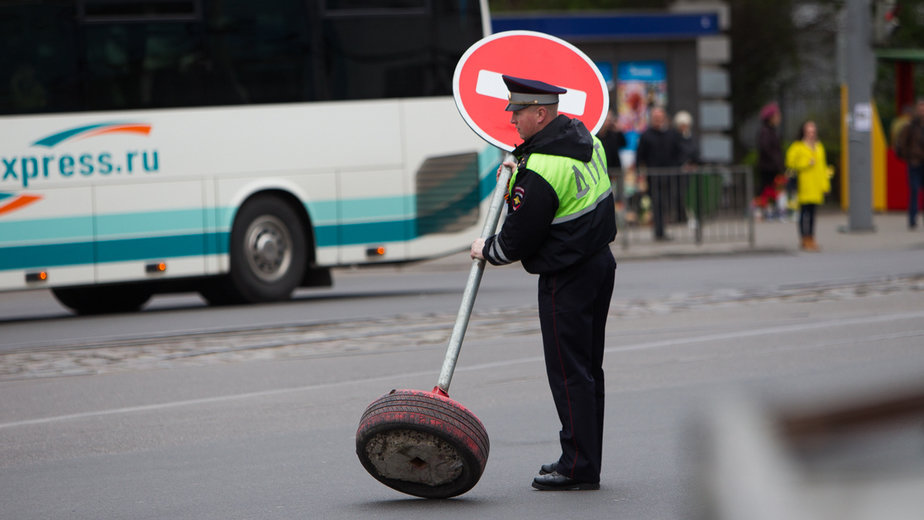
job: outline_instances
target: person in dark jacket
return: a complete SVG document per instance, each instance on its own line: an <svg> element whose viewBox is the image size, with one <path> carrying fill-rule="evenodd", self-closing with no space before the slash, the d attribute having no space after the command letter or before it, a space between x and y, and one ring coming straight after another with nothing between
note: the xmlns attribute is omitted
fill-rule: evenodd
<svg viewBox="0 0 924 520"><path fill-rule="evenodd" d="M506 265L518 260L529 273L538 274L538 306L547 376L561 424L559 439L562 452L557 461L542 465L531 486L540 490L580 490L599 489L602 455L604 404L604 375L602 367L606 321L614 284L616 263L609 246L616 236L614 201L602 145L579 120L557 114L558 96L566 90L539 81L503 76L511 97L507 109L522 141L512 152L517 161L504 164L515 170L508 186L507 216L499 233L485 239L476 239L471 246L471 258L485 259L492 265Z"/></svg>
<svg viewBox="0 0 924 520"><path fill-rule="evenodd" d="M632 190L631 194L627 193L626 173L622 168L620 152L627 147L628 142L625 134L620 128L618 115L613 109L609 109L605 121L596 136L602 143L607 162L609 175L617 204L626 204L625 211L633 211L636 215L638 211L640 194Z"/></svg>
<svg viewBox="0 0 924 520"><path fill-rule="evenodd" d="M897 150L900 158L907 162L908 181L909 189L908 220L909 229L915 229L917 225L917 217L919 197L920 193L924 188L924 98L917 100L914 115L911 120L901 131L898 137L898 143Z"/></svg>
<svg viewBox="0 0 924 520"><path fill-rule="evenodd" d="M691 175L700 163L700 153L697 141L692 132L693 118L689 112L682 110L676 113L674 117L674 126L680 142L680 160L681 168L680 175L676 176L675 191L672 198L675 214L675 221L680 222L686 222L688 217L687 213L686 200Z"/></svg>
<svg viewBox="0 0 924 520"><path fill-rule="evenodd" d="M650 196L654 238L659 241L671 239L665 232L665 221L671 206L671 185L681 165L683 151L679 134L671 126L665 110L661 107L655 107L650 114L650 125L640 136L636 154L636 164L647 177L648 191Z"/></svg>
<svg viewBox="0 0 924 520"><path fill-rule="evenodd" d="M597 135L603 146L609 170L621 169L620 151L627 146L627 140L625 135L620 129L618 125L618 117L614 111L610 109L602 126Z"/></svg>
<svg viewBox="0 0 924 520"><path fill-rule="evenodd" d="M701 163L699 146L692 132L693 120L692 116L687 111L678 111L674 117L674 126L679 135L681 146L681 157L680 162L683 167L695 167Z"/></svg>
<svg viewBox="0 0 924 520"><path fill-rule="evenodd" d="M757 166L758 178L755 184L756 194L764 193L766 189L776 190L776 178L786 172L779 128L781 117L779 106L774 102L764 106L760 112L761 124L757 137L758 153L758 161Z"/></svg>

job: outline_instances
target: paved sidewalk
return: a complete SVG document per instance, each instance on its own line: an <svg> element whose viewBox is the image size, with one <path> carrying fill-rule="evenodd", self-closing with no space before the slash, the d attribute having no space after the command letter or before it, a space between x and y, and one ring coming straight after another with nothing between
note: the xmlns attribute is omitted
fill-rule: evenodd
<svg viewBox="0 0 924 520"><path fill-rule="evenodd" d="M821 248L821 253L870 250L894 250L921 249L924 253L924 229L909 230L907 226L907 214L903 212L877 213L873 215L874 230L865 232L847 231L849 220L848 213L835 210L825 210L818 213L816 224L816 241ZM654 243L631 244L626 250L618 243L614 243L614 253L621 259L719 254L740 254L770 252L790 252L794 254L818 254L804 252L799 249L797 222L759 221L755 223L755 243L753 248L744 242L690 244Z"/></svg>
<svg viewBox="0 0 924 520"><path fill-rule="evenodd" d="M618 261L653 258L671 258L706 255L739 255L769 253L777 253L808 255L835 252L875 250L899 250L918 249L922 251L922 266L924 266L924 229L909 230L907 226L907 214L903 211L899 212L877 213L873 215L874 232L845 232L849 222L848 212L828 209L819 212L816 223L816 241L822 249L820 253L803 252L799 248L799 240L796 222L762 221L755 222L755 244L751 248L746 241L732 242L705 242L699 245L691 243L657 242L634 243L624 250L618 237L611 247ZM464 251L438 259L408 264L396 268L435 270L471 265L468 252Z"/></svg>

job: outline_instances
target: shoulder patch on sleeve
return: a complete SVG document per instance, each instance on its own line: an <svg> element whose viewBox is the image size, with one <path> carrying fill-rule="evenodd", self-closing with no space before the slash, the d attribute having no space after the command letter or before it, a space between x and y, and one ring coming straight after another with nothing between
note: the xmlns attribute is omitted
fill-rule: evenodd
<svg viewBox="0 0 924 520"><path fill-rule="evenodd" d="M515 211L519 209L523 202L525 198L525 189L521 186L517 186L514 188L513 195L511 201L511 208Z"/></svg>

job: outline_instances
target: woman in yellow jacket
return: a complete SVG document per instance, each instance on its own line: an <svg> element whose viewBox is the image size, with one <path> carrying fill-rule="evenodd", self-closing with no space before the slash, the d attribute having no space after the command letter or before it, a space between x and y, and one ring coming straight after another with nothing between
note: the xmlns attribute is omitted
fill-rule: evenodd
<svg viewBox="0 0 924 520"><path fill-rule="evenodd" d="M806 121L800 128L798 139L788 149L786 155L786 167L796 172L797 178L797 200L800 206L799 223L799 232L801 240L801 249L808 251L815 251L819 250L814 238L815 219L817 206L823 202L825 194L830 191L830 179L832 172L826 162L825 151L822 144L818 139L817 129L814 121Z"/></svg>

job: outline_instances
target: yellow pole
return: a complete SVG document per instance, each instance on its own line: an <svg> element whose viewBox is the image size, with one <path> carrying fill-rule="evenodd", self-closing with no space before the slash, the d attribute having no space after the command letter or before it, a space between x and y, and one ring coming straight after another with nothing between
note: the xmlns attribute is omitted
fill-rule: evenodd
<svg viewBox="0 0 924 520"><path fill-rule="evenodd" d="M887 146L884 131L878 114L878 110L875 103L871 103L873 121L871 139L871 165L872 177L871 181L872 203L872 209L875 211L883 211L887 209L886 192Z"/></svg>

